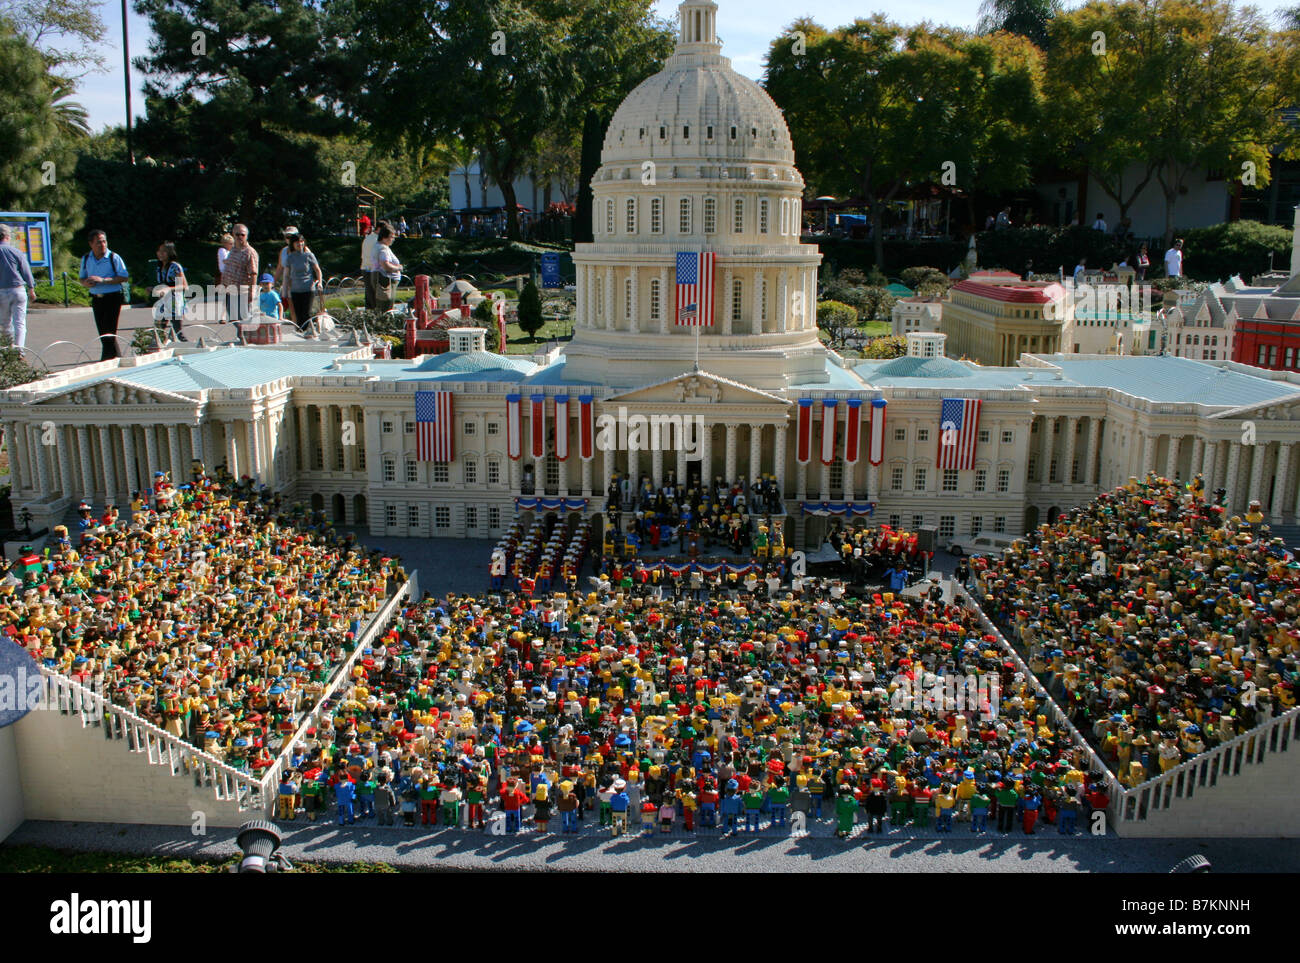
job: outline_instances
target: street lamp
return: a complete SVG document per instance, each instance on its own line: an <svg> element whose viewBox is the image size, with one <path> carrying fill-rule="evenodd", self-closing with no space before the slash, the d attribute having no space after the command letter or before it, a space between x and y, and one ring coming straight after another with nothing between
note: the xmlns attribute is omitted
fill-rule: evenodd
<svg viewBox="0 0 1300 963"><path fill-rule="evenodd" d="M824 232L828 233L829 204L836 202L836 198L832 196L821 196L816 198L816 203L822 203L824 215Z"/></svg>

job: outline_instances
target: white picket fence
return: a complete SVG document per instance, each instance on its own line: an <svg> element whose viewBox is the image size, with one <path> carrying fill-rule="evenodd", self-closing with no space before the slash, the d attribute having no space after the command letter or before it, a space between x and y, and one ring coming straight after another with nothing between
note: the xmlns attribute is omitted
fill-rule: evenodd
<svg viewBox="0 0 1300 963"><path fill-rule="evenodd" d="M1104 773L1110 800L1109 818L1119 834L1142 835L1142 825L1155 814L1168 812L1173 819L1178 802L1219 785L1221 781L1247 775L1270 762L1277 762L1280 754L1288 752L1300 738L1300 706L1263 722L1252 729L1132 788L1123 786L1021 659L1018 653L965 589L955 584L955 597L974 607L986 632L994 636L1003 650L1032 683L1053 722L1067 729L1074 743L1086 749L1096 771Z"/></svg>
<svg viewBox="0 0 1300 963"><path fill-rule="evenodd" d="M324 703L351 675L351 670L367 645L386 628L414 583L408 579L364 627L350 656L337 668L331 680L292 738L285 740L284 747L274 764L259 776L234 767L152 723L127 708L115 704L91 688L42 665L38 667L41 675L43 711L58 711L78 718L83 728L101 727L107 741L123 741L130 752L146 754L150 764L167 767L172 776L192 776L197 788L211 787L217 800L234 802L240 812L272 814L280 776L293 746L320 717Z"/></svg>

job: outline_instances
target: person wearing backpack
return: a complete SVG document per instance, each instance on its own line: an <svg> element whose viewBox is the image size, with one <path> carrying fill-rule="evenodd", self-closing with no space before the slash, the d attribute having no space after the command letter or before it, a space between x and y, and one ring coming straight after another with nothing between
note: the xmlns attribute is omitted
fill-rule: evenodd
<svg viewBox="0 0 1300 963"><path fill-rule="evenodd" d="M90 291L92 299L92 310L101 345L101 362L119 357L117 334L120 313L124 300L122 285L130 281L125 264L121 257L108 249L106 233L97 229L88 233L91 251L81 258L79 282Z"/></svg>

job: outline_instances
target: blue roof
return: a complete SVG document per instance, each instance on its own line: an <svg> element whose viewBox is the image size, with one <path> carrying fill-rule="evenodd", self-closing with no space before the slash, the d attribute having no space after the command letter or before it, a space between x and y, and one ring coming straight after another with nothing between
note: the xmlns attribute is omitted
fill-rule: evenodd
<svg viewBox="0 0 1300 963"><path fill-rule="evenodd" d="M904 356L896 359L867 361L857 364L854 369L860 378L874 386L888 386L910 388L944 388L956 391L1013 388L1020 386L1031 369L972 366L949 358L921 358Z"/></svg>
<svg viewBox="0 0 1300 963"><path fill-rule="evenodd" d="M127 382L144 387L179 393L204 389L249 388L289 376L323 375L342 352L285 350L263 347L229 347L210 352L190 354L136 367L117 368L74 383L68 387L82 387L111 380Z"/></svg>
<svg viewBox="0 0 1300 963"><path fill-rule="evenodd" d="M828 380L789 385L787 390L811 391L843 391L848 390L859 391L868 390L866 386L853 374L851 370L840 366L828 357L825 362L825 368Z"/></svg>
<svg viewBox="0 0 1300 963"><path fill-rule="evenodd" d="M1300 394L1300 385L1283 381L1275 381L1183 358L1168 356L1137 356L1094 359L1073 359L1064 355L1044 356L1045 360L1060 367L1065 379L1078 385L1108 387L1156 402L1179 403L1200 403L1205 405L1235 407L1259 403L1290 395Z"/></svg>

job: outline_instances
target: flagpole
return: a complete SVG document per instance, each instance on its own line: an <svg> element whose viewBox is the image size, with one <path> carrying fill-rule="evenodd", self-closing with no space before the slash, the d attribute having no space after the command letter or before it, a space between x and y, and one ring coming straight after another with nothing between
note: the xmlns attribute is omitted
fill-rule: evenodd
<svg viewBox="0 0 1300 963"><path fill-rule="evenodd" d="M699 360L700 330L702 326L702 318L697 314L697 322L695 326L695 352L694 371L698 373L700 369Z"/></svg>

